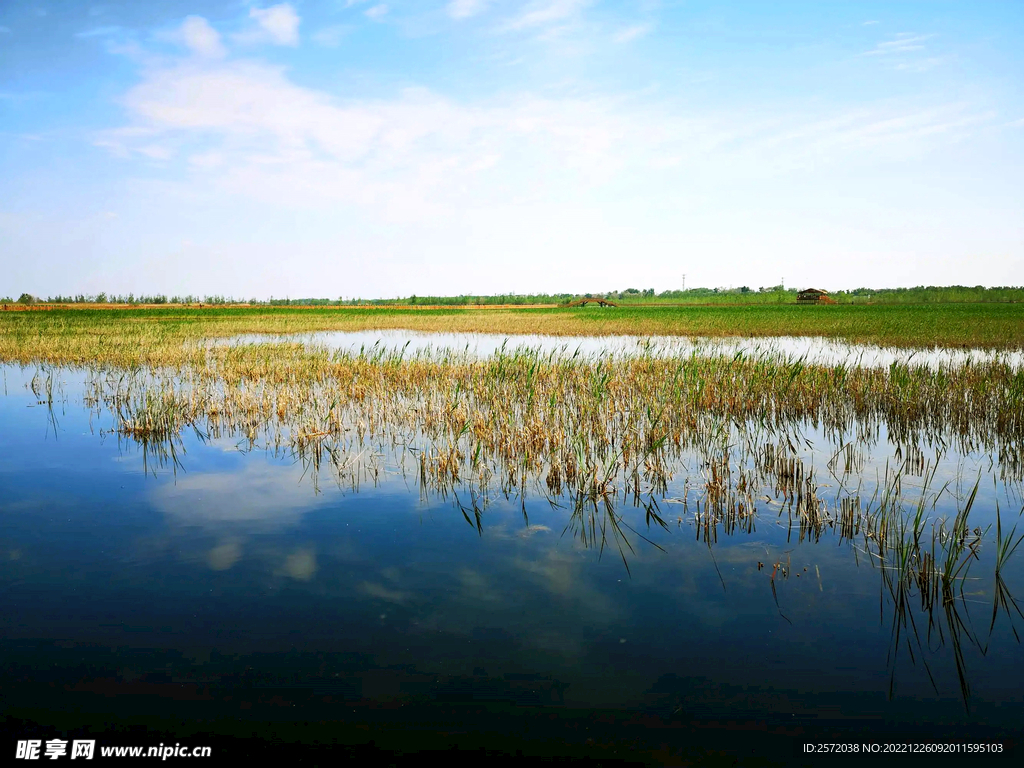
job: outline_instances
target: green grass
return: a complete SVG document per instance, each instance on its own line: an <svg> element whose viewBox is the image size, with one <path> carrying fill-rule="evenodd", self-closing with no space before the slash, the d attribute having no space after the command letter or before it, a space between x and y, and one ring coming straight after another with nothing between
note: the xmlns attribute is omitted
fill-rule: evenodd
<svg viewBox="0 0 1024 768"><path fill-rule="evenodd" d="M718 336L821 336L853 342L905 347L941 346L999 348L1024 348L1024 307L1006 304L933 304L929 305L843 305L821 306L771 305L717 306L621 306L612 310L587 311L580 316L583 322L603 333L614 327L639 327L647 334Z"/></svg>
<svg viewBox="0 0 1024 768"><path fill-rule="evenodd" d="M207 337L220 337L243 333L284 333L322 330L405 329L428 331L547 334L570 336L620 334L724 337L818 336L853 342L902 347L974 347L990 349L1024 349L1024 306L1013 304L953 304L800 306L790 305L695 306L626 305L621 307L461 309L246 307L102 309L59 309L35 311L0 312L0 360L23 360L33 346L44 359L50 350L56 353L53 362L61 361L60 345L76 360L82 360L72 348L102 337L115 346L121 340L134 349L143 341L151 346Z"/></svg>

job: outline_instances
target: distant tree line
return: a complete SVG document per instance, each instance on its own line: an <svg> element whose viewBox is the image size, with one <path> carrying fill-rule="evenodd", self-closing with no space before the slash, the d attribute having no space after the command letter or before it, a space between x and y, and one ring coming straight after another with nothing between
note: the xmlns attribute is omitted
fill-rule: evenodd
<svg viewBox="0 0 1024 768"><path fill-rule="evenodd" d="M253 306L440 306L566 304L581 298L604 298L628 304L697 304L794 303L798 290L776 285L764 287L695 288L657 292L653 288L643 289L630 288L606 292L430 296L413 295L408 297L366 299L362 298L300 298L238 299L221 295L109 294L105 293L49 296L45 301L25 292L16 300L9 297L0 299L1 303L30 305L43 302L49 304L178 305L190 306L201 305L217 306L245 304ZM1024 286L985 287L956 285L877 289L870 288L830 291L829 296L838 303L885 303L1024 302Z"/></svg>
<svg viewBox="0 0 1024 768"><path fill-rule="evenodd" d="M237 299L233 297L188 295L123 295L100 293L96 294L59 295L47 297L44 303L57 304L75 304L88 303L132 305L189 305L202 304L207 305L246 304L256 306L356 306L361 305L382 306L405 305L445 306L468 305L499 305L554 304L566 302L578 295L569 293L524 295L516 294L441 296L419 296L369 299L359 298L301 298ZM3 299L11 304L13 299Z"/></svg>
<svg viewBox="0 0 1024 768"><path fill-rule="evenodd" d="M916 286L918 287L881 289L869 288L829 291L829 296L838 303L875 303L886 304L909 303L1024 302L1024 286L987 287L983 286ZM656 294L650 289L644 291L629 289L594 295L629 303L711 303L715 304L774 303L795 303L799 290L776 285L755 288L747 286L724 288L697 288L665 291Z"/></svg>
<svg viewBox="0 0 1024 768"><path fill-rule="evenodd" d="M429 296L414 295L404 298L364 300L360 299L354 299L344 302L354 304L429 306L504 305L557 304L572 300L577 294L562 293L558 294L507 294L485 295Z"/></svg>
<svg viewBox="0 0 1024 768"><path fill-rule="evenodd" d="M346 304L451 306L460 305L486 305L567 304L579 298L604 298L625 303L716 303L795 303L799 290L780 285L753 288L749 286L709 288L703 287L657 292L652 288L645 289L629 288L619 291L547 294L503 294L490 296L472 295L446 296L412 296L404 298L364 300L352 299L340 302ZM1016 287L919 286L911 288L877 289L869 288L832 291L828 294L838 303L1019 302L1024 302L1024 286Z"/></svg>
<svg viewBox="0 0 1024 768"><path fill-rule="evenodd" d="M267 304L254 299L243 300L217 295L173 295L157 294L151 295L141 294L137 296L132 293L125 295L101 293L95 294L80 294L64 296L59 295L48 297L44 302L55 304L74 304L87 303L133 305L161 305L168 304L181 305L204 304L215 305L238 304Z"/></svg>

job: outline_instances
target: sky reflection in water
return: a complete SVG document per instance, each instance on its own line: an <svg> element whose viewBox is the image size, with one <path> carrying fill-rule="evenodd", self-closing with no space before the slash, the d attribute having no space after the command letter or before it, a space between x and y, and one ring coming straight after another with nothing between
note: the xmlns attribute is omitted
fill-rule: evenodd
<svg viewBox="0 0 1024 768"><path fill-rule="evenodd" d="M819 337L715 338L612 336L564 336L421 332L402 329L389 330L328 331L299 334L247 334L231 338L225 343L242 344L281 341L296 341L309 345L350 353L405 350L409 356L444 350L482 357L491 356L501 350L508 352L523 348L564 357L629 356L643 353L658 356L720 355L732 357L739 353L747 357L784 356L790 359L802 359L808 364L834 365L840 363L865 367L886 367L894 363L936 366L1001 361L1015 368L1024 367L1024 352L942 348L926 349L899 349Z"/></svg>

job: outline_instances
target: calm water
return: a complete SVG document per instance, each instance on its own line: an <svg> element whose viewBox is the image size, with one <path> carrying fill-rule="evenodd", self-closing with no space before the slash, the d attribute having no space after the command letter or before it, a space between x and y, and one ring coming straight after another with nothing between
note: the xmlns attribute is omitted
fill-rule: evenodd
<svg viewBox="0 0 1024 768"><path fill-rule="evenodd" d="M287 340L349 353L405 352L408 356L446 350L473 356L490 356L502 350L509 352L519 349L539 350L542 354L567 357L624 356L647 354L659 356L722 355L730 357L740 354L745 357L782 356L792 359L802 359L808 364L832 365L838 363L868 367L887 367L896 362L932 366L1001 361L1015 368L1024 367L1024 352L942 348L924 349L902 349L850 343L840 340L817 337L726 338L652 337L622 336L577 337L535 335L420 332L402 329L391 330L333 331L279 335L249 334L231 338L227 343L240 344Z"/></svg>
<svg viewBox="0 0 1024 768"><path fill-rule="evenodd" d="M812 542L790 528L777 500L765 498L749 531L719 531L713 547L702 541L692 507L678 503L701 475L698 464L683 465L657 500L662 526L633 505L619 503L626 545L609 538L602 551L567 504L495 492L475 509L468 489L438 496L387 454L336 481L287 451L247 450L236 439L184 435L172 461L117 435L108 415L91 413L81 402L83 372L64 371L61 401L48 408L25 387L35 370L6 366L0 406L0 641L7 734L93 734L103 744L156 744L156 736L209 744L213 732L237 749L270 730L284 738L408 744L409 749L460 747L634 757L649 764L716 749L729 755L770 754L785 762L801 761L799 744L820 739L970 739L1015 744L1024 714L1024 667L1019 640L1024 618L999 612L994 623L991 545L973 567L963 601L928 614L917 600L900 614L869 556L831 532ZM937 482L984 478L970 525L984 528L994 521L996 501L1012 523L1021 507L1019 480L1006 480L990 456L942 452ZM858 477L870 483L896 455L883 435L863 452ZM834 449L811 429L802 454L819 467L818 481L839 491L824 467ZM1024 594L1024 556L1017 554L1003 574L1011 593ZM775 562L787 564L787 576L770 577ZM936 509L956 512L951 493Z"/></svg>

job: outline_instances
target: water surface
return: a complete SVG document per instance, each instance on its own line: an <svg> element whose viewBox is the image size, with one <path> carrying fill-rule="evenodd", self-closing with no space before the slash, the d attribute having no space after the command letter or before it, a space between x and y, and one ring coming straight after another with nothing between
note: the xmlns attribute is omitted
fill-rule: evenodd
<svg viewBox="0 0 1024 768"><path fill-rule="evenodd" d="M999 361L1018 369L1024 366L1024 352L945 348L907 349L855 343L820 337L726 337L720 338L653 336L554 336L545 335L423 332L401 329L390 330L328 331L297 334L246 334L231 338L226 343L241 344L281 341L292 341L352 354L374 354L403 352L409 356L447 351L473 357L486 357L525 349L562 358L627 357L641 354L662 357L690 356L769 357L803 361L808 364L887 367L895 363L938 367Z"/></svg>
<svg viewBox="0 0 1024 768"><path fill-rule="evenodd" d="M438 734L461 733L464 748L480 733L488 745L543 750L554 744L589 754L627 742L640 760L665 750L740 749L727 723L746 724L760 734L757 748L794 761L803 741L835 736L1011 741L1024 715L1019 613L996 610L991 544L982 549L962 598L929 610L920 598L900 607L870 554L832 530L807 536L771 488L758 489L756 515L735 527L701 528L697 500L707 471L700 456L682 456L670 483L637 506L620 497L588 507L530 486L524 493L424 486L397 451L376 444L343 472L286 449L186 431L173 453L119 436L111 416L82 402L87 370L61 370L59 396L47 403L27 387L35 369L6 366L0 408L0 610L6 715L15 726L110 734L111 723L141 724L159 733L245 735L274 721L290 735L324 722L316 736L361 744L387 733L429 749ZM952 516L980 477L971 527L989 529L999 507L1012 523L1021 507L1020 478L1001 473L997 457L953 446L921 445L920 462L936 467L933 486L948 485L929 514ZM908 461L907 447L890 443L885 432L859 446L850 471L841 470L833 440L804 424L798 457L816 467L822 495L837 498L860 484L865 499L889 466ZM380 339L395 345L420 338L418 334L332 336L339 349ZM1001 574L1011 594L1024 589L1024 569L1018 557ZM910 467L902 480L908 497L925 480ZM476 339L475 353L494 352L499 339ZM618 515L620 537L607 526Z"/></svg>

